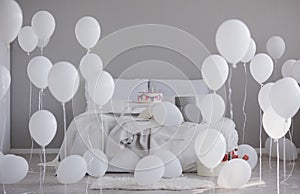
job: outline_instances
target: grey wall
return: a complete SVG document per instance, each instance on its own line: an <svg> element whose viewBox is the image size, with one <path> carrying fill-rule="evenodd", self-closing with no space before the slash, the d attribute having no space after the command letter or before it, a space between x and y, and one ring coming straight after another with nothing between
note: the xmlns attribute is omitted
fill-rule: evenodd
<svg viewBox="0 0 300 194"><path fill-rule="evenodd" d="M299 22L300 14L298 10L300 6L300 1L296 0L229 0L225 1L213 0L137 0L84 0L27 0L18 2L23 10L24 20L24 25L30 25L31 18L35 12L42 9L50 11L56 19L56 30L49 44L44 51L44 55L51 59L53 63L63 60L71 61L78 68L81 57L85 54L85 50L77 43L74 32L76 21L83 16L88 15L95 17L102 25L102 38L115 31L129 26L148 23L174 26L190 33L204 43L211 53L216 53L216 48L214 40L216 29L225 19L236 18L243 20L248 26L257 44L257 52L265 52L265 44L268 38L273 35L280 35L285 39L287 50L275 68L276 71L270 81L279 78L281 65L286 60L291 58L300 59L300 39L298 35L300 30ZM11 47L12 57L12 93L11 118L12 148L29 148L31 143L28 130L28 120L29 82L26 73L27 57L15 41ZM198 74L188 60L174 52L166 49L153 47L135 48L121 54L107 66L106 70L116 77L125 69L131 65L141 61L150 60L159 60L168 62L182 68L189 77L195 78ZM259 87L249 75L248 99L246 109L248 117L245 142L258 148L259 142L259 110L257 99ZM234 117L240 136L243 122L242 107L244 83L244 76L243 69L240 64L233 72L232 86L233 90ZM54 141L48 147L55 148L59 147L63 137L62 122L62 110L60 105L46 89L44 101L45 108L53 112L58 119L59 129ZM85 106L82 99L83 91L82 85L75 97L76 104L81 106L72 111L72 103L67 103L68 124L74 115L78 114ZM295 118L295 129L294 136L297 146L300 147L300 132L296 130L300 126L299 115ZM37 92L35 88L33 102L34 110L37 109ZM32 52L32 56L39 55L39 50ZM263 134L264 140L267 135Z"/></svg>

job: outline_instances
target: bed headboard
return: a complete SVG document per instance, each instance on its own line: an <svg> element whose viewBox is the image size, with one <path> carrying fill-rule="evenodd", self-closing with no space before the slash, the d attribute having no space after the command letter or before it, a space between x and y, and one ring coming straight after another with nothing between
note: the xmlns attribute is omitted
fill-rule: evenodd
<svg viewBox="0 0 300 194"><path fill-rule="evenodd" d="M198 77L194 77L194 79L192 79L177 67L169 63L161 61L155 60L150 60L137 63L131 66L121 73L115 78L116 85L113 100L118 101L120 97L126 99L126 95L128 100L135 100L138 92L152 90L163 93L164 99L170 101L174 102L176 96L193 96L201 94L205 94L209 92L208 88L204 82L201 78L201 73L197 73ZM90 109L95 106L91 103L86 90L86 84L84 79L82 77L81 81L80 88L78 92L73 100L73 112L74 116L86 111L88 109ZM128 80L128 83L133 82L132 84L137 83L132 86L136 86L138 90L133 90L132 87L124 92L131 92L127 94L122 94L120 90L124 91L123 87L124 83L118 82L116 80ZM140 81L144 82L143 86L141 86ZM198 104L198 100L196 103ZM117 105L118 107L121 105Z"/></svg>

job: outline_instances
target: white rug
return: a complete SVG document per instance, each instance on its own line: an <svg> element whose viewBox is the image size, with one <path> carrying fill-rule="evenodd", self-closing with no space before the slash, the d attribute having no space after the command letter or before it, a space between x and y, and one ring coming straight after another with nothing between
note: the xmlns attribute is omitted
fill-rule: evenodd
<svg viewBox="0 0 300 194"><path fill-rule="evenodd" d="M184 190L203 189L207 189L212 187L215 185L212 181L197 179L199 178L193 178L183 177L168 179L162 179L157 183L152 185L146 186L139 186L136 182L133 177L111 177L105 176L100 179L97 179L90 184L89 189L100 189L100 188L102 184L102 189L107 190L170 190L177 191Z"/></svg>

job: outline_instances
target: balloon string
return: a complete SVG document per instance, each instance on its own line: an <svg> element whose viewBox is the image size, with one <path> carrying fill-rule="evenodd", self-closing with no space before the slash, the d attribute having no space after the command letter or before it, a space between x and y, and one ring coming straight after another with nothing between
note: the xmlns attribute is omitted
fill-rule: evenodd
<svg viewBox="0 0 300 194"><path fill-rule="evenodd" d="M88 194L88 190L89 182L90 177L88 175L86 183L85 194Z"/></svg>
<svg viewBox="0 0 300 194"><path fill-rule="evenodd" d="M43 56L43 45L40 50L41 50L41 56ZM44 40L42 44L44 45Z"/></svg>
<svg viewBox="0 0 300 194"><path fill-rule="evenodd" d="M38 96L38 110L42 110L42 96L41 91L40 89Z"/></svg>
<svg viewBox="0 0 300 194"><path fill-rule="evenodd" d="M3 123L3 130L1 140L1 152L3 152L4 139L5 133L6 129L5 131L6 125L6 114L4 114ZM3 96L3 103L5 110L6 108L6 96ZM5 184L2 184L3 190L3 194L6 194ZM1 98L0 100L1 102ZM2 176L4 176L3 174Z"/></svg>
<svg viewBox="0 0 300 194"><path fill-rule="evenodd" d="M293 157L292 168L289 174L281 183L285 183L292 175L295 167L295 154L293 151ZM292 135L290 131L289 130L289 135L291 147L293 147L292 139Z"/></svg>
<svg viewBox="0 0 300 194"><path fill-rule="evenodd" d="M247 76L247 72L246 63L244 63L243 66L244 66L245 78L245 84L244 93L243 108L242 107L244 117L243 128L242 132L243 134L242 138L242 142L244 145L245 135L245 130L247 119L247 115L245 109L247 98L247 87L248 83Z"/></svg>
<svg viewBox="0 0 300 194"><path fill-rule="evenodd" d="M6 191L5 184L2 184L3 190L3 194L6 194Z"/></svg>
<svg viewBox="0 0 300 194"><path fill-rule="evenodd" d="M101 106L99 107L100 111L101 127L102 132L101 139L101 149L104 153L104 124L103 117L102 108ZM100 184L100 194L102 194L102 178L101 173L100 173L100 178L99 176ZM102 166L101 168L100 166L100 172L101 172ZM102 165L102 162L101 163Z"/></svg>
<svg viewBox="0 0 300 194"><path fill-rule="evenodd" d="M43 174L44 172L43 177L43 185L45 181L46 169L46 152L44 147L43 149L43 171L44 169Z"/></svg>
<svg viewBox="0 0 300 194"><path fill-rule="evenodd" d="M6 114L3 114L3 130L1 140L1 152L3 152L4 143L4 139L6 134L5 131L6 133ZM4 110L6 110L6 96L4 95L2 99L3 99L2 103L4 107Z"/></svg>
<svg viewBox="0 0 300 194"><path fill-rule="evenodd" d="M214 182L214 172L213 168L209 169L211 170L211 176L212 174L211 178L211 181ZM210 188L211 193L214 193L215 189L214 185L211 190Z"/></svg>
<svg viewBox="0 0 300 194"><path fill-rule="evenodd" d="M65 103L62 103L63 115L63 123L64 135L65 143L64 147L65 153L65 159L67 156L67 144L66 129L66 116Z"/></svg>
<svg viewBox="0 0 300 194"><path fill-rule="evenodd" d="M28 120L29 121L31 117L32 113L32 83L29 79L30 88L29 86L29 105ZM33 171L32 166L31 162L32 164L33 149L34 141L32 137L33 136L30 136L31 140L30 156L29 159L29 168L32 173ZM27 54L28 56L28 63L30 62L31 58L29 51Z"/></svg>
<svg viewBox="0 0 300 194"><path fill-rule="evenodd" d="M293 136L294 134L294 121L292 117L291 119L291 133L290 138L294 137ZM293 139L289 139L291 140Z"/></svg>
<svg viewBox="0 0 300 194"><path fill-rule="evenodd" d="M284 179L286 179L286 142L285 144L286 140L285 142L285 136L281 139L283 139L283 169Z"/></svg>
<svg viewBox="0 0 300 194"><path fill-rule="evenodd" d="M280 190L279 177L279 163L280 165L279 160L279 144L278 140L276 140L277 142L277 194L280 194Z"/></svg>
<svg viewBox="0 0 300 194"><path fill-rule="evenodd" d="M232 96L232 90L231 86L232 76L232 67L230 67L229 70L228 85L228 99L230 107L230 119L233 120L233 111Z"/></svg>
<svg viewBox="0 0 300 194"><path fill-rule="evenodd" d="M40 183L40 194L43 194L43 181L42 181L44 169L43 168L43 159L42 154L43 156L43 152L41 149L40 158L40 162L42 165L40 168L40 181L39 179Z"/></svg>
<svg viewBox="0 0 300 194"><path fill-rule="evenodd" d="M64 184L64 193L67 194L67 184Z"/></svg>
<svg viewBox="0 0 300 194"><path fill-rule="evenodd" d="M274 61L274 68L275 74L274 72L275 79L275 81L278 76L279 78L278 73L276 70L278 60L276 58Z"/></svg>
<svg viewBox="0 0 300 194"><path fill-rule="evenodd" d="M260 124L259 139L259 151L260 149L259 153L260 151L259 158L259 181L263 180L262 179L262 110L260 109Z"/></svg>
<svg viewBox="0 0 300 194"><path fill-rule="evenodd" d="M4 138L6 134L5 131L6 133L6 111L5 112L3 115L3 130L1 140L0 144L1 142L1 146L0 149L1 147L1 152L3 152L4 140ZM6 110L6 100L6 96L5 94L2 98L1 100L0 98L0 104L2 99L3 99L2 103L4 107L3 111L4 110ZM10 46L11 45L7 44L7 51L9 51Z"/></svg>
<svg viewBox="0 0 300 194"><path fill-rule="evenodd" d="M270 138L270 142L269 151L269 169L272 169L271 159L272 155L272 151L273 147L272 149L273 141L273 140L274 139Z"/></svg>

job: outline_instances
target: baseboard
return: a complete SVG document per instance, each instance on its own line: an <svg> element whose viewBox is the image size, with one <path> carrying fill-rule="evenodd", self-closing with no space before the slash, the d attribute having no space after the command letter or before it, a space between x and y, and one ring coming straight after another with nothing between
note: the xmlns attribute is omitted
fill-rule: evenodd
<svg viewBox="0 0 300 194"><path fill-rule="evenodd" d="M29 154L31 153L31 149L10 149L10 152L8 153L15 154ZM60 149L54 148L46 148L46 154L58 154L59 150ZM33 154L39 154L41 153L41 149L37 148L34 148L32 151Z"/></svg>

